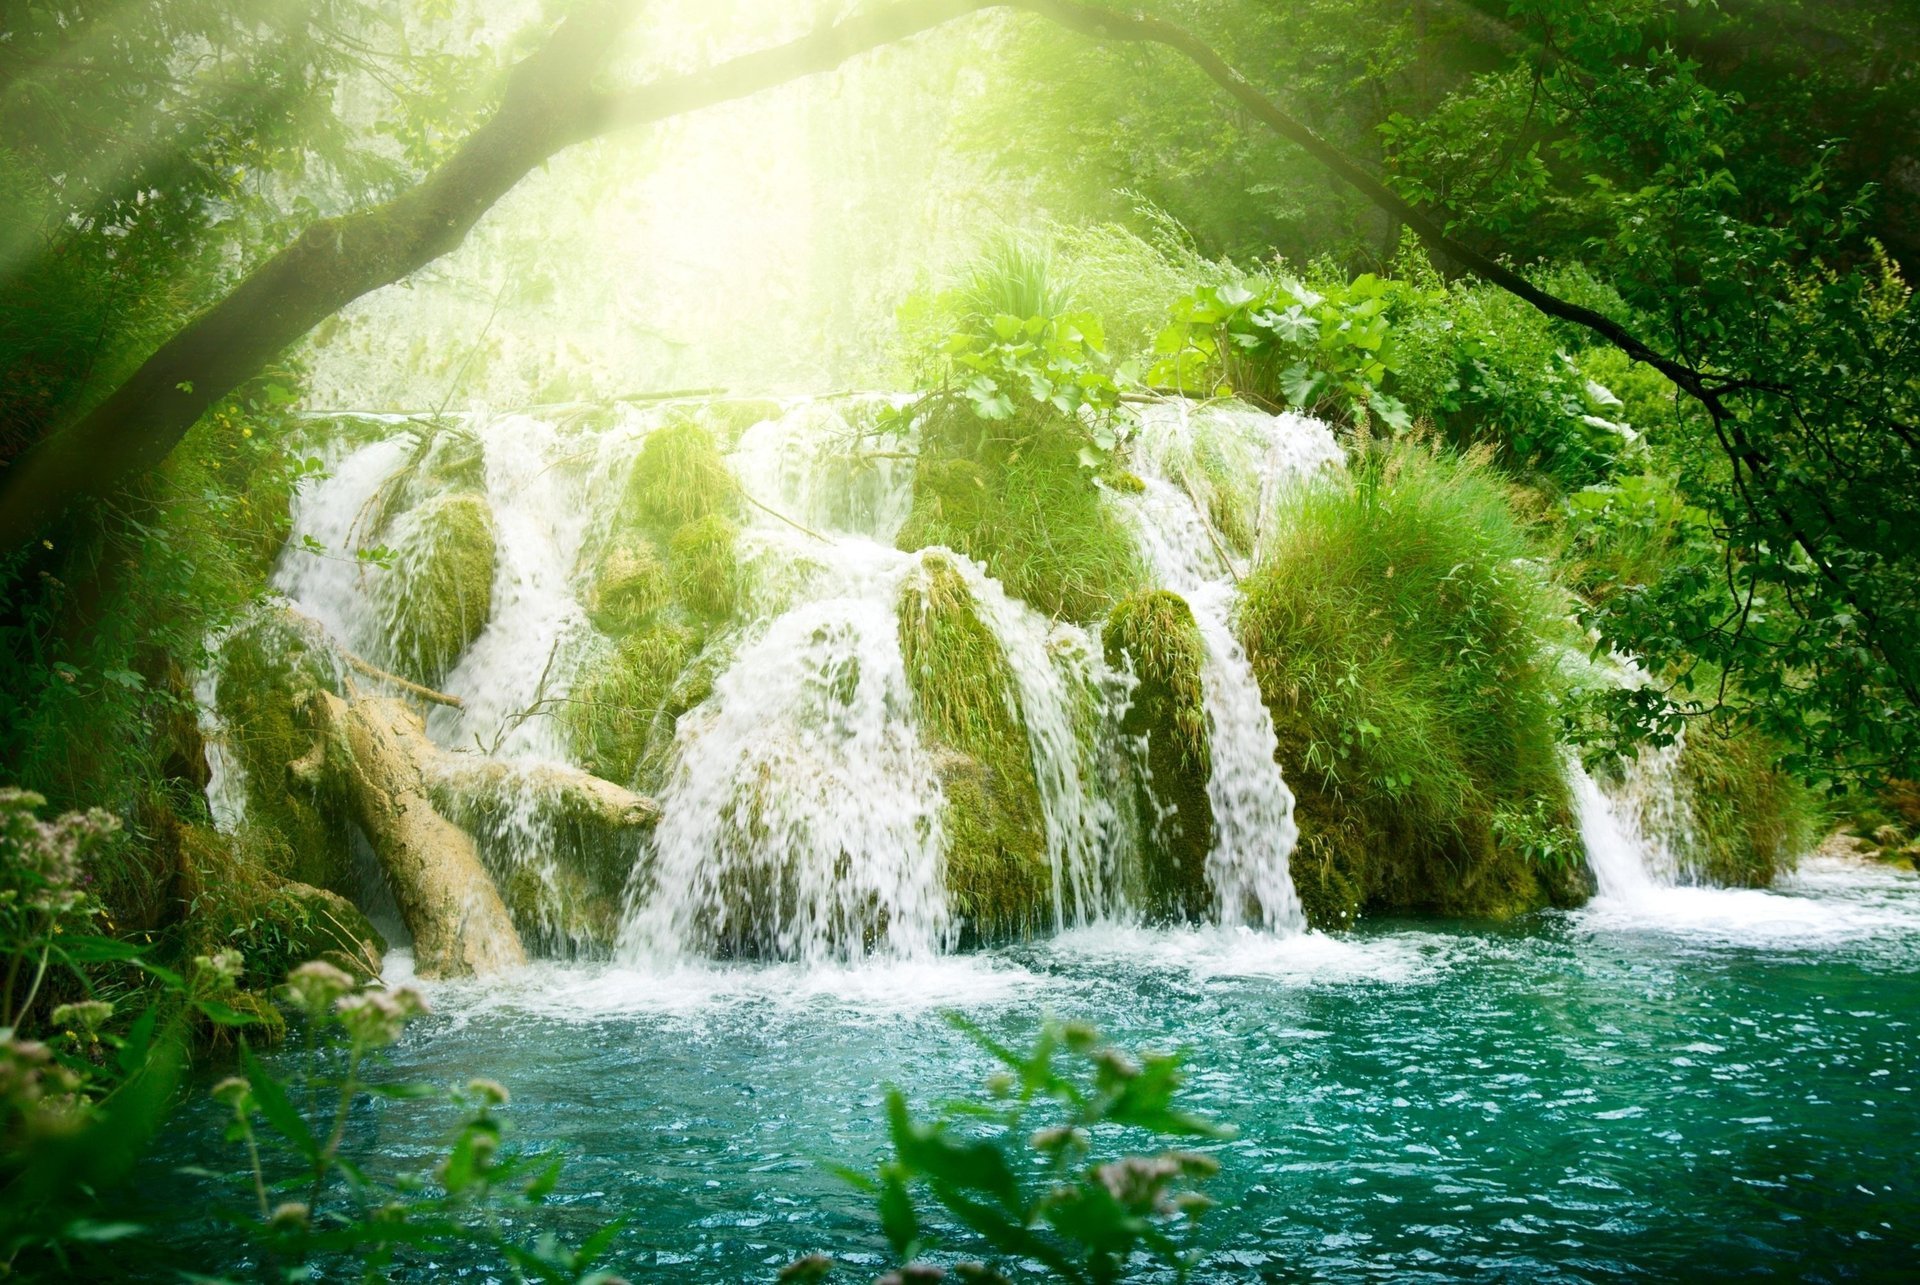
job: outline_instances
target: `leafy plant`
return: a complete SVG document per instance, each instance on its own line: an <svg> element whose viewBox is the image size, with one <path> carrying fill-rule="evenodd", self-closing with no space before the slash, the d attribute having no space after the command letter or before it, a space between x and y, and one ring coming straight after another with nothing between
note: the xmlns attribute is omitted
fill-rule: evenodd
<svg viewBox="0 0 1920 1285"><path fill-rule="evenodd" d="M1204 1152L1174 1149L1139 1155L1112 1148L1132 1138L1221 1140L1232 1131L1177 1106L1181 1079L1177 1055L1146 1054L1137 1060L1105 1042L1087 1024L1047 1022L1029 1052L1015 1052L956 1016L952 1021L1005 1067L987 1081L985 1101L954 1102L936 1120L917 1119L900 1091L889 1091L886 1113L892 1154L872 1175L842 1170L847 1180L874 1195L883 1232L902 1266L883 1281L938 1280L944 1271L920 1260L940 1244L939 1233L922 1218L917 1198L924 1194L992 1255L1039 1261L1061 1280L1102 1284L1120 1280L1143 1259L1184 1279L1199 1259L1200 1217L1215 1203L1195 1187L1218 1173L1218 1161ZM1005 1281L997 1271L978 1263L961 1263L954 1272L963 1281ZM792 1265L788 1279L818 1279L831 1263L818 1256Z"/></svg>
<svg viewBox="0 0 1920 1285"><path fill-rule="evenodd" d="M385 1081L372 1074L380 1051L398 1041L408 1023L427 1011L424 1000L410 988L359 987L347 973L318 960L292 970L283 992L286 1004L304 1019L303 1066L285 1079L243 1047L240 1074L223 1080L211 1091L232 1113L227 1136L247 1151L251 1210L230 1216L235 1229L259 1250L257 1279L275 1282L341 1278L350 1271L364 1281L385 1280L395 1267L459 1250L482 1255L517 1281L595 1285L617 1279L596 1267L625 1225L611 1221L574 1249L548 1231L526 1245L511 1235L515 1212L539 1209L557 1186L562 1161L549 1153L521 1151L505 1143L508 1090L494 1081L476 1078L458 1089ZM356 1104L368 1095L411 1104L443 1103L462 1111L450 1145L431 1173L385 1177L349 1146L349 1121Z"/></svg>

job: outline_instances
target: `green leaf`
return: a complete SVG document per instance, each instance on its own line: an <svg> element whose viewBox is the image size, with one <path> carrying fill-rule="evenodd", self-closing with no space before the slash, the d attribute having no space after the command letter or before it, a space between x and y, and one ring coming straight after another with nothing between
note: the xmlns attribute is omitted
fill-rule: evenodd
<svg viewBox="0 0 1920 1285"><path fill-rule="evenodd" d="M901 1165L890 1164L882 1167L877 1204L883 1232L895 1253L903 1260L912 1257L922 1245L920 1225L907 1184L905 1172Z"/></svg>
<svg viewBox="0 0 1920 1285"><path fill-rule="evenodd" d="M251 1088L256 1106L271 1127L312 1164L320 1160L320 1148L303 1117L287 1095L285 1087L258 1059L243 1041L241 1045L241 1059L243 1072Z"/></svg>

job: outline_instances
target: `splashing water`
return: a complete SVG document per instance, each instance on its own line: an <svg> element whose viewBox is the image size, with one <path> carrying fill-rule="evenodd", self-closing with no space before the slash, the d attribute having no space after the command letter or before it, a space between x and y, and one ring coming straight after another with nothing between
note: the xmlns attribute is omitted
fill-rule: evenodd
<svg viewBox="0 0 1920 1285"><path fill-rule="evenodd" d="M892 547L913 505L913 442L879 436L876 414L901 398L864 397L768 404L760 419L720 434L744 500L736 552L747 575L743 612L696 663L713 667L710 695L679 719L659 777L659 824L611 860L630 873L611 939L627 963L743 953L806 960L921 959L952 948L960 929L945 892L945 796L931 748L921 741L899 646L900 594L928 574L922 556ZM1295 931L1302 923L1286 864L1296 837L1291 798L1274 760L1275 732L1231 622L1235 578L1248 562L1266 496L1286 481L1338 463L1341 453L1323 424L1236 408L1141 407L1134 447L1145 489L1125 499L1156 580L1188 597L1206 647L1203 682L1214 769L1207 786L1216 837L1208 865L1222 923ZM618 521L627 477L649 433L688 408L662 404L592 418L585 411L456 416L451 425L478 447L477 485L491 518L495 547L491 616L439 685L461 705L431 710L428 731L438 743L528 765L575 762L558 710L603 643L582 607L597 550ZM1107 667L1096 633L1039 616L969 558L944 551L1005 658L1040 795L1056 930L1127 919L1137 851L1112 732L1128 682ZM391 656L405 616L414 499L427 426L414 419L358 416L330 442L316 420L329 476L301 493L274 586L341 647L371 657ZM522 928L546 951L589 950L578 877L569 873L555 799L509 777L484 818L465 818L495 876L518 890ZM229 765L216 782L224 815L238 808L237 773ZM355 555L382 540L402 545L394 568ZM1230 536L1215 528L1214 508L1246 518Z"/></svg>
<svg viewBox="0 0 1920 1285"><path fill-rule="evenodd" d="M1142 410L1134 458L1145 487L1128 505L1144 553L1160 585L1184 595L1206 646L1202 680L1212 766L1207 788L1214 824L1207 869L1221 922L1301 931L1305 921L1287 864L1298 838L1293 799L1276 761L1277 735L1247 657L1231 626L1237 579L1249 561L1208 516L1209 498L1218 506L1237 504L1249 518L1268 512L1279 487L1340 464L1341 451L1324 424L1298 416L1268 416L1241 408L1209 410L1201 426L1184 402Z"/></svg>

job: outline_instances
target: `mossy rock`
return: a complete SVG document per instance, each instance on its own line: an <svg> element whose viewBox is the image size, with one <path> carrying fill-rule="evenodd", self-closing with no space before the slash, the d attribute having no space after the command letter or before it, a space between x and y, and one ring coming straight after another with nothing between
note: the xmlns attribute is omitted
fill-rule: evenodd
<svg viewBox="0 0 1920 1285"><path fill-rule="evenodd" d="M519 936L541 955L598 956L610 950L619 925L619 892L608 892L583 872L565 864L544 870L523 861L500 873L495 882Z"/></svg>
<svg viewBox="0 0 1920 1285"><path fill-rule="evenodd" d="M305 960L318 959L334 964L363 982L376 976L389 944L356 905L341 895L299 882L288 882L276 891L275 898L287 912L286 927L289 954Z"/></svg>
<svg viewBox="0 0 1920 1285"><path fill-rule="evenodd" d="M1145 772L1137 784L1136 799L1145 865L1145 892L1154 913L1189 919L1206 919L1215 906L1205 867L1213 840L1212 807L1207 793L1211 764L1202 675L1206 646L1187 602L1175 593L1156 589L1126 599L1112 612L1103 637L1108 663L1128 669L1138 681L1120 728L1127 737L1145 739Z"/></svg>
<svg viewBox="0 0 1920 1285"><path fill-rule="evenodd" d="M1000 645L980 619L973 596L957 569L945 558L930 554L923 561L923 575L904 586L899 606L899 639L921 735L934 749L945 796L946 880L952 908L968 941L984 942L1031 932L1050 914L1052 881L1043 808L1011 670Z"/></svg>
<svg viewBox="0 0 1920 1285"><path fill-rule="evenodd" d="M438 686L490 619L497 549L493 520L485 499L475 494L451 494L430 499L409 514L398 558L381 587L387 610L389 656L396 672L428 686Z"/></svg>
<svg viewBox="0 0 1920 1285"><path fill-rule="evenodd" d="M313 693L337 687L329 659L312 651L303 635L272 614L261 614L228 636L218 657L215 697L225 745L244 775L248 840L260 854L258 862L276 876L344 894L355 887L350 826L329 799L289 779L287 765L311 751L315 739L306 714Z"/></svg>
<svg viewBox="0 0 1920 1285"><path fill-rule="evenodd" d="M1803 783L1777 766L1779 747L1748 731L1728 736L1707 725L1691 728L1679 755L1678 769L1691 818L1691 842L1680 855L1685 873L1694 880L1722 887L1766 887L1796 866L1798 858L1813 846L1825 820L1817 800Z"/></svg>
<svg viewBox="0 0 1920 1285"><path fill-rule="evenodd" d="M666 715L669 694L696 651L697 641L691 630L669 622L656 621L590 661L574 685L562 717L575 755L590 772L623 785L634 781L656 723Z"/></svg>
<svg viewBox="0 0 1920 1285"><path fill-rule="evenodd" d="M597 561L585 605L588 615L598 629L614 635L625 634L645 624L668 603L671 595L666 567L650 540L629 534L617 540Z"/></svg>
<svg viewBox="0 0 1920 1285"><path fill-rule="evenodd" d="M673 534L669 548L669 567L674 597L693 613L711 620L726 620L738 611L742 595L742 571L736 552L737 532L732 522L717 512L688 522Z"/></svg>
<svg viewBox="0 0 1920 1285"><path fill-rule="evenodd" d="M739 489L710 430L691 419L679 418L651 431L644 441L628 481L622 513L625 520L645 528L669 532L712 515L730 516L738 509Z"/></svg>
<svg viewBox="0 0 1920 1285"><path fill-rule="evenodd" d="M1050 409L1034 410L995 424L976 418L963 399L936 400L921 418L921 456L913 485L913 508L895 541L906 552L943 545L980 562L1013 594L1047 615L1079 621L1099 620L1121 599L1146 586L1146 574L1128 529L1081 460L1093 441L1084 424Z"/></svg>

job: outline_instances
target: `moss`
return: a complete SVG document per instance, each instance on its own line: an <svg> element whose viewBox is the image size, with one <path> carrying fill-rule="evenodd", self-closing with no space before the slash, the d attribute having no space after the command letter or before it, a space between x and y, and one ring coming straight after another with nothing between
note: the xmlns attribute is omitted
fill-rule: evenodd
<svg viewBox="0 0 1920 1285"><path fill-rule="evenodd" d="M1048 408L1027 411L999 424L978 419L961 399L935 397L922 415L921 460L915 474L913 508L896 541L903 551L944 545L979 561L1014 594L1046 614L1081 621L1097 620L1122 598L1146 585L1144 570L1125 525L1111 509L1081 456L1092 440L1082 423Z"/></svg>
<svg viewBox="0 0 1920 1285"><path fill-rule="evenodd" d="M1717 886L1764 887L1794 868L1800 855L1812 849L1824 819L1817 800L1804 784L1777 767L1777 747L1748 732L1728 737L1710 726L1691 727L1677 764L1692 820L1690 841L1682 857L1688 876Z"/></svg>
<svg viewBox="0 0 1920 1285"><path fill-rule="evenodd" d="M649 432L632 470L625 495L623 517L645 528L669 532L712 515L730 516L738 507L738 488L710 431L692 420L681 417Z"/></svg>
<svg viewBox="0 0 1920 1285"><path fill-rule="evenodd" d="M968 940L985 941L1028 932L1041 924L1051 902L1051 869L1046 848L1044 815L1010 669L998 642L980 620L971 593L956 568L944 558L932 554L923 560L924 576L904 587L899 606L899 638L920 731L933 748L945 796L946 880L952 907Z"/></svg>
<svg viewBox="0 0 1920 1285"><path fill-rule="evenodd" d="M431 499L410 514L396 563L383 584L391 662L397 673L429 686L437 686L488 622L492 611L492 590L497 550L492 515L483 497L471 494L450 494Z"/></svg>
<svg viewBox="0 0 1920 1285"><path fill-rule="evenodd" d="M686 524L674 533L670 545L670 568L674 596L693 613L709 619L724 620L736 614L742 595L742 574L736 551L737 532L731 521L717 513L711 513Z"/></svg>
<svg viewBox="0 0 1920 1285"><path fill-rule="evenodd" d="M1213 899L1206 875L1206 860L1213 841L1212 813L1207 791L1211 770L1203 687L1204 642L1187 602L1172 592L1152 590L1122 601L1109 619L1103 640L1109 663L1127 668L1138 681L1120 728L1129 737L1145 739L1145 768L1137 793L1148 900L1155 912L1202 919L1212 911Z"/></svg>
<svg viewBox="0 0 1920 1285"><path fill-rule="evenodd" d="M575 755L588 771L621 784L633 782L657 720L663 716L670 691L697 649L693 632L672 623L658 621L626 638L588 664L574 686L562 717Z"/></svg>
<svg viewBox="0 0 1920 1285"><path fill-rule="evenodd" d="M651 542L641 537L629 535L619 539L598 559L585 604L588 615L598 629L616 635L628 633L646 623L667 603L670 594L667 569Z"/></svg>
<svg viewBox="0 0 1920 1285"><path fill-rule="evenodd" d="M541 866L531 862L519 862L496 875L499 892L517 931L530 948L542 955L600 954L611 946L619 926L619 894L597 886L584 872L567 865Z"/></svg>
<svg viewBox="0 0 1920 1285"><path fill-rule="evenodd" d="M275 875L340 893L350 893L355 884L348 826L321 796L289 779L286 765L308 753L315 739L305 715L313 692L333 689L335 682L326 659L309 650L303 638L271 614L263 614L230 635L220 652L215 694L225 745L244 775L247 824L255 836L262 864Z"/></svg>
<svg viewBox="0 0 1920 1285"><path fill-rule="evenodd" d="M1295 875L1312 922L1338 928L1363 906L1501 917L1577 896L1584 877L1557 740L1565 683L1549 643L1565 630L1558 593L1531 561L1532 548L1502 486L1483 463L1399 444L1358 462L1352 482L1321 481L1285 498L1268 555L1244 586L1240 628L1278 735L1280 762L1296 795L1305 855Z"/></svg>

